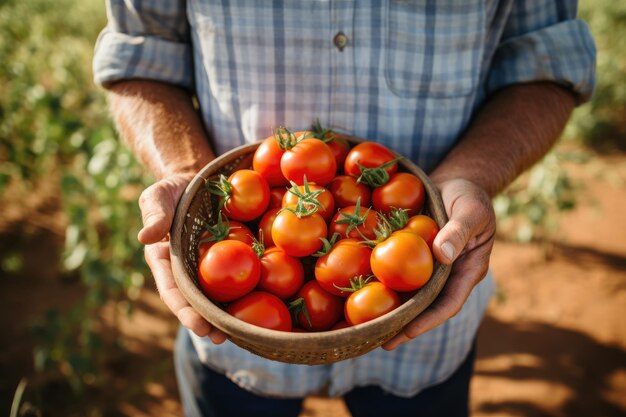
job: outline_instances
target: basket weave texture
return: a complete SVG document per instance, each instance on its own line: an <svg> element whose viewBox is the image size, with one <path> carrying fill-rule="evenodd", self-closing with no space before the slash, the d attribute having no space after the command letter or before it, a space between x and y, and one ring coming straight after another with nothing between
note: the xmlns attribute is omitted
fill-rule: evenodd
<svg viewBox="0 0 626 417"><path fill-rule="evenodd" d="M339 330L305 333L280 332L252 325L235 318L210 301L202 292L197 281L198 260L197 255L197 245L205 221L214 224L216 215L217 199L206 190L205 181L218 178L220 174L229 175L236 170L250 167L253 154L260 142L238 147L218 157L202 169L190 183L179 202L170 234L170 250L173 274L179 289L193 308L208 321L228 335L233 343L255 354L269 359L292 364L328 364L362 355L380 346L397 334L412 320L433 302L445 284L451 268L435 262L432 277L415 295L396 309L372 321ZM416 174L424 183L426 194L424 212L432 217L441 228L448 220L438 191L424 172L418 167L406 159L399 159L399 170ZM358 143L357 139L349 139L351 145Z"/></svg>

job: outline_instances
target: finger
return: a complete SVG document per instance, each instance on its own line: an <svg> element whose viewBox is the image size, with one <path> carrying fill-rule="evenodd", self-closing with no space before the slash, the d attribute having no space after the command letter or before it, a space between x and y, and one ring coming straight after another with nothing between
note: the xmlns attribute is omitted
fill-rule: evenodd
<svg viewBox="0 0 626 417"><path fill-rule="evenodd" d="M491 204L487 195L473 193L461 196L452 202L449 212L449 220L438 233L433 244L433 254L442 264L450 264L462 254L485 241L489 236L495 232L495 218Z"/></svg>
<svg viewBox="0 0 626 417"><path fill-rule="evenodd" d="M171 193L167 182L161 181L154 184L143 191L140 197L139 202L144 226L140 231L138 235L138 240L142 243L147 245L161 241L168 233L173 220L176 202L172 201Z"/></svg>
<svg viewBox="0 0 626 417"><path fill-rule="evenodd" d="M153 274L157 288L161 298L166 305L176 316L183 326L189 329L199 336L206 336L213 333L213 329L211 325L190 306L178 288L171 272L171 263L169 257L169 250L167 242L162 242L146 246L145 251L146 260Z"/></svg>
<svg viewBox="0 0 626 417"><path fill-rule="evenodd" d="M383 349L392 350L414 338L437 327L458 313L465 303L474 287L487 275L489 259L493 244L493 239L489 239L470 253L458 258L454 266L453 270L438 298L423 312L403 329L400 333L383 345Z"/></svg>

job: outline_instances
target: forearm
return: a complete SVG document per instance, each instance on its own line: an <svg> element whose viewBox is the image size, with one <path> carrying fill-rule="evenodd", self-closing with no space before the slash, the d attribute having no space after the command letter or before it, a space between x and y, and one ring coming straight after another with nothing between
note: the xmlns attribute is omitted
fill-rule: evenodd
<svg viewBox="0 0 626 417"><path fill-rule="evenodd" d="M199 115L192 102L190 94L186 91L172 85L146 80L130 80L116 83L108 87L110 110L119 131L137 157L158 180L174 174L195 173L207 163L215 157Z"/></svg>
<svg viewBox="0 0 626 417"><path fill-rule="evenodd" d="M431 178L437 183L456 178L461 178L471 181L486 191L490 196L494 196L514 180L518 175L537 161L550 149L563 129L575 105L574 97L568 90L551 83L534 83L508 87L493 95L478 112L472 123L459 142L431 174Z"/></svg>

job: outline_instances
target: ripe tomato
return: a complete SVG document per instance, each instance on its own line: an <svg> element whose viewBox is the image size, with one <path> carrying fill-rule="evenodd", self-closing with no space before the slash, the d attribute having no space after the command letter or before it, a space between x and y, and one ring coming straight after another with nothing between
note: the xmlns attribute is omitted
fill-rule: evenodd
<svg viewBox="0 0 626 417"><path fill-rule="evenodd" d="M344 174L357 178L361 176L361 170L359 164L367 168L375 168L385 164L395 159L395 154L385 146L377 143L368 141L360 143L355 146L351 149L346 157L344 164ZM394 163L385 169L390 176L397 171L397 163Z"/></svg>
<svg viewBox="0 0 626 417"><path fill-rule="evenodd" d="M306 330L319 331L328 329L339 320L343 311L343 299L327 292L321 287L317 281L314 280L306 282L297 293L295 301L290 304L296 309L296 318L300 326Z"/></svg>
<svg viewBox="0 0 626 417"><path fill-rule="evenodd" d="M387 183L374 189L372 193L372 207L376 210L384 214L388 214L392 208L408 209L407 215L412 216L418 214L423 207L425 196L424 186L421 180L413 174L401 172L392 175Z"/></svg>
<svg viewBox="0 0 626 417"><path fill-rule="evenodd" d="M236 240L224 240L214 244L203 255L199 263L199 282L203 291L210 299L220 302L229 302L241 297L254 289L259 283L261 267L260 261L253 249L244 243Z"/></svg>
<svg viewBox="0 0 626 417"><path fill-rule="evenodd" d="M356 213L357 206L349 206L341 209L333 216L329 226L329 239L336 233L340 233L340 238L353 238L357 240L365 240L364 239L375 240L376 236L375 232L378 222L376 211L361 207L360 206L359 213ZM348 231L350 224L340 223L356 215L361 216L362 220L359 225Z"/></svg>
<svg viewBox="0 0 626 417"><path fill-rule="evenodd" d="M304 269L299 259L288 255L281 249L276 247L266 249L260 260L261 264L261 274L259 283L256 289L268 292L277 296L282 299L286 299L294 295L302 285L304 281Z"/></svg>
<svg viewBox="0 0 626 417"><path fill-rule="evenodd" d="M253 169L264 177L268 183L270 187L276 187L286 185L290 184L289 183L283 174L280 168L280 160L285 151L280 145L278 140L272 135L262 141L255 151L253 155L252 165Z"/></svg>
<svg viewBox="0 0 626 417"><path fill-rule="evenodd" d="M254 241L254 235L247 226L240 222L233 220L229 222L229 232L222 240L237 240L245 243L248 245L252 245ZM218 240L204 241L198 245L198 254L200 258L209 248L215 244ZM199 239L201 241L205 239L211 238L212 234L208 231L204 231L201 235Z"/></svg>
<svg viewBox="0 0 626 417"><path fill-rule="evenodd" d="M320 249L323 245L321 238L327 237L327 226L325 221L318 213L314 213L308 216L300 217L288 210L284 210L279 212L274 221L271 230L271 234L274 244L282 249L290 256L301 257L311 255Z"/></svg>
<svg viewBox="0 0 626 417"><path fill-rule="evenodd" d="M315 198L323 207L318 207L317 213L327 222L331 219L334 213L335 204L331 193L324 187L316 184L308 183L308 187L311 192L320 191L322 192ZM295 206L298 202L298 196L289 190L283 195L282 206L283 207ZM305 193L305 188L303 184L297 187L299 193Z"/></svg>
<svg viewBox="0 0 626 417"><path fill-rule="evenodd" d="M272 238L271 231L272 226L274 221L280 210L280 208L270 208L261 218L259 225L259 233L256 238L263 244L266 249L275 245Z"/></svg>
<svg viewBox="0 0 626 417"><path fill-rule="evenodd" d="M390 237L375 246L372 252L370 260L372 271L376 278L391 289L398 291L410 291L420 288L430 279L433 269L433 260L431 251L425 241L416 234L405 231L393 232Z"/></svg>
<svg viewBox="0 0 626 417"><path fill-rule="evenodd" d="M368 283L360 289L350 294L344 306L344 314L349 325L355 325L369 321L381 316L391 311L400 306L401 302L398 294L380 282L374 281Z"/></svg>
<svg viewBox="0 0 626 417"><path fill-rule="evenodd" d="M293 148L286 150L281 159L280 165L283 174L289 181L293 181L298 185L303 185L305 176L309 182L321 185L326 185L335 177L337 168L334 156L330 148L323 141L313 138L300 140Z"/></svg>
<svg viewBox="0 0 626 417"><path fill-rule="evenodd" d="M439 230L438 226L434 219L426 215L420 215L422 214L410 217L407 224L403 230L407 230L417 234L425 240L431 250L433 242Z"/></svg>
<svg viewBox="0 0 626 417"><path fill-rule="evenodd" d="M235 301L227 307L227 312L233 316L241 320L254 325L274 330L283 331L291 331L292 323L290 313L286 305L279 298L272 294L260 291L254 291Z"/></svg>
<svg viewBox="0 0 626 417"><path fill-rule="evenodd" d="M282 202L284 195L286 192L286 187L278 187L274 188L270 188L270 202L268 206L268 209L273 208L281 208L282 206Z"/></svg>
<svg viewBox="0 0 626 417"><path fill-rule="evenodd" d="M337 165L337 169L343 170L343 166L347 155L350 149L350 147L345 135L339 134L334 132L328 135L333 135L333 139L327 142L326 143L331 150L334 156Z"/></svg>
<svg viewBox="0 0 626 417"><path fill-rule="evenodd" d="M367 185L357 182L355 177L344 175L338 175L327 185L327 189L329 190L333 197L337 208L341 208L357 204L359 197L362 206L369 207L371 199L371 190Z"/></svg>
<svg viewBox="0 0 626 417"><path fill-rule="evenodd" d="M269 204L269 187L266 180L258 172L248 169L242 169L234 172L228 179L231 188L230 195L224 205L224 213L228 218L244 222L253 220L261 216L266 210Z"/></svg>
<svg viewBox="0 0 626 417"><path fill-rule="evenodd" d="M355 239L342 239L330 251L328 254L322 256L317 259L314 274L321 287L328 292L337 296L348 297L351 292L343 291L336 287L345 288L350 288L350 281L354 278L360 276L367 276L371 274L370 259L371 249L362 242Z"/></svg>

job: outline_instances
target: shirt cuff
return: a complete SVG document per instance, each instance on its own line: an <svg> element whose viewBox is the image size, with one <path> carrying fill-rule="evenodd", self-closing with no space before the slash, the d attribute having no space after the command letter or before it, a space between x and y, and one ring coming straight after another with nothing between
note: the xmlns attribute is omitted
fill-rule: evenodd
<svg viewBox="0 0 626 417"><path fill-rule="evenodd" d="M98 86L124 79L148 79L166 82L187 88L191 88L193 84L191 46L186 43L179 43L152 36L131 35L113 31L107 28L100 35L96 44L93 64L94 80Z"/></svg>
<svg viewBox="0 0 626 417"><path fill-rule="evenodd" d="M595 84L595 70L596 50L594 42L587 25L582 20L569 20L543 29L507 39L500 44L496 52L490 73L487 82L487 92L490 93L511 84L539 81L550 81L555 82L572 90L577 95L578 105L591 99Z"/></svg>

